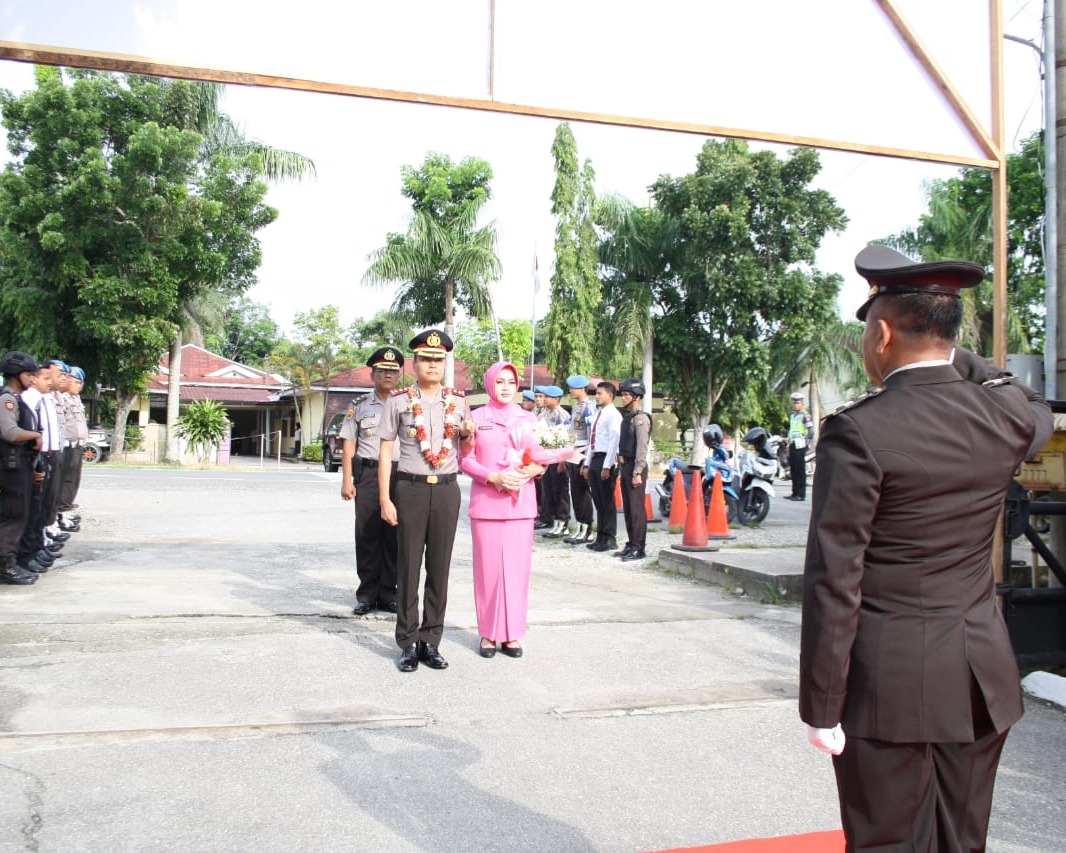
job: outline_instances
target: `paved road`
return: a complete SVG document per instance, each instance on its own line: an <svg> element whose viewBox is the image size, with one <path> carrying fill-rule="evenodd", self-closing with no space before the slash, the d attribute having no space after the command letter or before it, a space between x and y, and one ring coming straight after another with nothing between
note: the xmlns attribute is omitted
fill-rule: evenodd
<svg viewBox="0 0 1066 853"><path fill-rule="evenodd" d="M452 664L446 672L397 673L391 617L353 618L352 507L339 499L339 477L313 470L151 471L103 466L87 468L81 498L85 519L63 562L32 588L0 587L0 850L360 850L639 851L836 828L839 824L829 761L808 747L794 707L799 611L740 600L718 589L558 544L539 543L535 554L530 631L523 660L479 658L472 602L468 529L460 528L443 650ZM1030 701L1027 716L1010 737L998 787L990 850L1059 850L1066 830L1061 794L1066 782L1064 713ZM773 536L796 539L806 506L779 501L762 531L743 531L736 548Z"/></svg>

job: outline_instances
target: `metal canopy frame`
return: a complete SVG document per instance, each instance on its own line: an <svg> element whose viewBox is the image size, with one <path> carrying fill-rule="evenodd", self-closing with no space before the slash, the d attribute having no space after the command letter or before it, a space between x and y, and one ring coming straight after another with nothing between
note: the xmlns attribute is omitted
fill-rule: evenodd
<svg viewBox="0 0 1066 853"><path fill-rule="evenodd" d="M998 364L1006 364L1006 286L1007 218L1006 157L1004 139L1002 0L989 0L991 128L984 127L891 0L873 0L984 156L972 156L872 145L846 140L798 136L763 130L573 110L542 104L519 104L494 100L495 55L495 0L490 0L489 31L486 60L489 97L482 99L378 88L193 65L179 64L140 56L94 50L78 46L53 46L0 40L0 59L50 66L63 66L237 85L290 90L405 103L623 127L648 129L703 136L741 139L967 167L988 168L993 178L993 355Z"/></svg>

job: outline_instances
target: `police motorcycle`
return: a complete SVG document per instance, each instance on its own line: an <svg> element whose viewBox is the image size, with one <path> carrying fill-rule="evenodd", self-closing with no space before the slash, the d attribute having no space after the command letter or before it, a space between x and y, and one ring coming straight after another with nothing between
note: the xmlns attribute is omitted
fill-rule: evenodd
<svg viewBox="0 0 1066 853"><path fill-rule="evenodd" d="M89 430L88 439L82 448L83 452L83 462L90 464L102 461L110 453L112 431L96 428Z"/></svg>
<svg viewBox="0 0 1066 853"><path fill-rule="evenodd" d="M763 427L756 427L751 429L741 438L742 450L739 455L737 472L739 477L740 495L738 515L740 522L748 526L760 523L765 519L770 509L771 501L774 494L773 481L778 468L778 459L775 453L768 447L769 435Z"/></svg>
<svg viewBox="0 0 1066 853"><path fill-rule="evenodd" d="M703 483L703 500L705 513L709 508L716 471L721 474L722 484L728 523L736 522L739 512L740 499L734 485L734 471L730 461L730 454L722 445L724 438L721 427L717 424L710 424L702 431L702 438L709 451L704 464ZM669 518L671 510L675 471L679 470L683 473L687 496L691 499L691 472L699 468L673 456L669 461L662 482L655 485L653 490L659 495L659 508L663 518Z"/></svg>

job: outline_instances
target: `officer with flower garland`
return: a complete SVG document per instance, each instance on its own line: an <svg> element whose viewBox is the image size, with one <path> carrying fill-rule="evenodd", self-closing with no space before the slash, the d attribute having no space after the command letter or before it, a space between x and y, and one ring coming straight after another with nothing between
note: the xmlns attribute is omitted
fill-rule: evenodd
<svg viewBox="0 0 1066 853"><path fill-rule="evenodd" d="M381 417L378 477L381 517L389 524L397 526L397 616L395 638L402 651L397 665L401 672L413 672L421 662L436 670L449 666L439 650L446 609L450 563L460 507L460 489L457 481L459 432L468 433L470 411L463 393L442 385L446 354L453 349L453 341L442 331L430 329L410 340L416 384L397 391L388 399ZM419 624L418 589L423 553L426 573L421 620Z"/></svg>

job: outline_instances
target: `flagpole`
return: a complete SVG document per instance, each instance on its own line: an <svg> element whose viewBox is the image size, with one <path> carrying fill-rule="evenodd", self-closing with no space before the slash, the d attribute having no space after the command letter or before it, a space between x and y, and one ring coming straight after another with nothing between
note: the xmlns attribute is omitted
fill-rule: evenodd
<svg viewBox="0 0 1066 853"><path fill-rule="evenodd" d="M533 390L534 382L536 326L536 298L539 288L539 275L536 245L534 245L533 279L532 314L531 327L531 347L529 381L529 390Z"/></svg>

